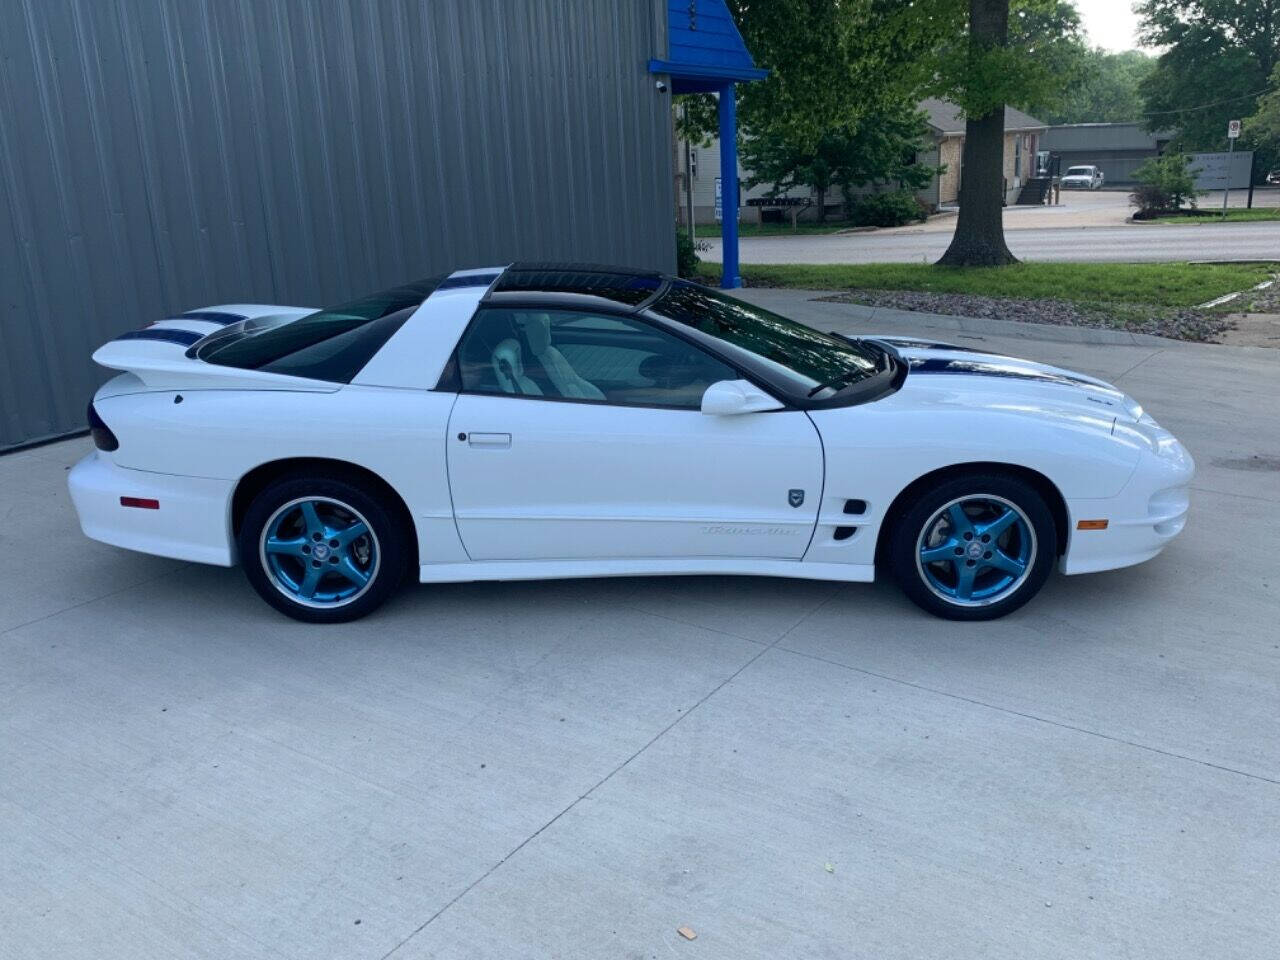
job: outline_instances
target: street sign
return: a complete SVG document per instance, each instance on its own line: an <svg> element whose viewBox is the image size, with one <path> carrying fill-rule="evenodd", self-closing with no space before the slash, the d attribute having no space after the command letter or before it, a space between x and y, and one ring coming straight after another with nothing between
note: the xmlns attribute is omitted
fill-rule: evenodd
<svg viewBox="0 0 1280 960"><path fill-rule="evenodd" d="M1230 120L1228 128L1228 138L1233 139L1239 138L1241 131L1241 120Z"/></svg>
<svg viewBox="0 0 1280 960"><path fill-rule="evenodd" d="M1228 189L1247 188L1250 184L1252 161L1252 151L1235 151L1234 152L1200 153L1190 155L1189 170L1195 178L1196 189L1216 191Z"/></svg>
<svg viewBox="0 0 1280 960"><path fill-rule="evenodd" d="M723 217L722 186L722 181L720 177L715 177L714 204L714 217L717 222L721 222Z"/></svg>

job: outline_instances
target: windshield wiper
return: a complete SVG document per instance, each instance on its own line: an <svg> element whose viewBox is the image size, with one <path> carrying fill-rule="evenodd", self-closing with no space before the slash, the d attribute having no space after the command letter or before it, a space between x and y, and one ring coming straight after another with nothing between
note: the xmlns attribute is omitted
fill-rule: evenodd
<svg viewBox="0 0 1280 960"><path fill-rule="evenodd" d="M831 380L818 385L812 389L807 393L807 397L811 398L822 391L828 389L833 389L847 385L860 377L861 371L848 371L840 376Z"/></svg>

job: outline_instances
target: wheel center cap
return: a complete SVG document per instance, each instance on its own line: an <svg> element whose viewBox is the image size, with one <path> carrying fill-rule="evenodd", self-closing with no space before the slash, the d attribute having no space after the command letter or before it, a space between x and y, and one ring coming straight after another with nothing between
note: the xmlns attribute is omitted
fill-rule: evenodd
<svg viewBox="0 0 1280 960"><path fill-rule="evenodd" d="M330 548L327 544L319 543L313 547L313 556L315 559L323 561L330 555Z"/></svg>
<svg viewBox="0 0 1280 960"><path fill-rule="evenodd" d="M977 540L969 543L967 550L969 558L973 559L977 559L982 556L984 551L982 546Z"/></svg>

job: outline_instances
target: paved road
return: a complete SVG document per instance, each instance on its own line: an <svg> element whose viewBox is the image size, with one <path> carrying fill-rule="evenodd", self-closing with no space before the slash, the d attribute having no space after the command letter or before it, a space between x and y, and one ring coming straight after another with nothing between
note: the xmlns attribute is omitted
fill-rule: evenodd
<svg viewBox="0 0 1280 960"><path fill-rule="evenodd" d="M1129 571L1053 580L1030 607L991 625L946 624L917 612L890 587L716 577L415 587L365 623L320 630L282 619L252 595L239 572L136 556L82 538L64 489L65 469L87 446L79 440L0 458L0 954L7 960L158 960L648 958L755 960L798 957L1246 960L1275 955L1280 897L1280 606L1273 545L1280 541L1280 352L1154 344L1095 346L989 336L970 327L962 342L1019 352L1118 380L1187 442L1200 464L1189 529L1161 558ZM751 292L825 327L858 328L839 304L810 304L789 290ZM685 923L699 934L690 944L674 932Z"/></svg>
<svg viewBox="0 0 1280 960"><path fill-rule="evenodd" d="M1021 259L1049 261L1157 261L1203 259L1280 259L1280 221L1274 222L1191 225L1136 225L1006 229L1006 240L1013 253ZM908 228L868 233L744 238L739 242L742 263L850 263L934 261L946 251L953 229ZM702 258L720 262L719 239L708 241L710 249Z"/></svg>

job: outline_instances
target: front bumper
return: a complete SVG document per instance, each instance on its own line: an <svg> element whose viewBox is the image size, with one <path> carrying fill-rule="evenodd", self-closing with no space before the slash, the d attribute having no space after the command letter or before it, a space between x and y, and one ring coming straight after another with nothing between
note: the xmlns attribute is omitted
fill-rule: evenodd
<svg viewBox="0 0 1280 960"><path fill-rule="evenodd" d="M168 475L119 467L102 451L95 451L78 462L69 473L68 486L84 534L92 539L138 552L229 567L235 562L230 533L230 507L234 481ZM159 501L158 510L122 506L121 496Z"/></svg>
<svg viewBox="0 0 1280 960"><path fill-rule="evenodd" d="M1067 502L1069 523L1068 546L1059 564L1065 574L1088 573L1134 565L1155 557L1185 526L1189 508L1190 486L1194 473L1194 460L1182 445L1167 432L1160 430L1161 437L1154 451L1144 452L1129 482L1116 497L1096 500L1071 500ZM1079 520L1107 519L1108 524L1105 530L1077 530Z"/></svg>

